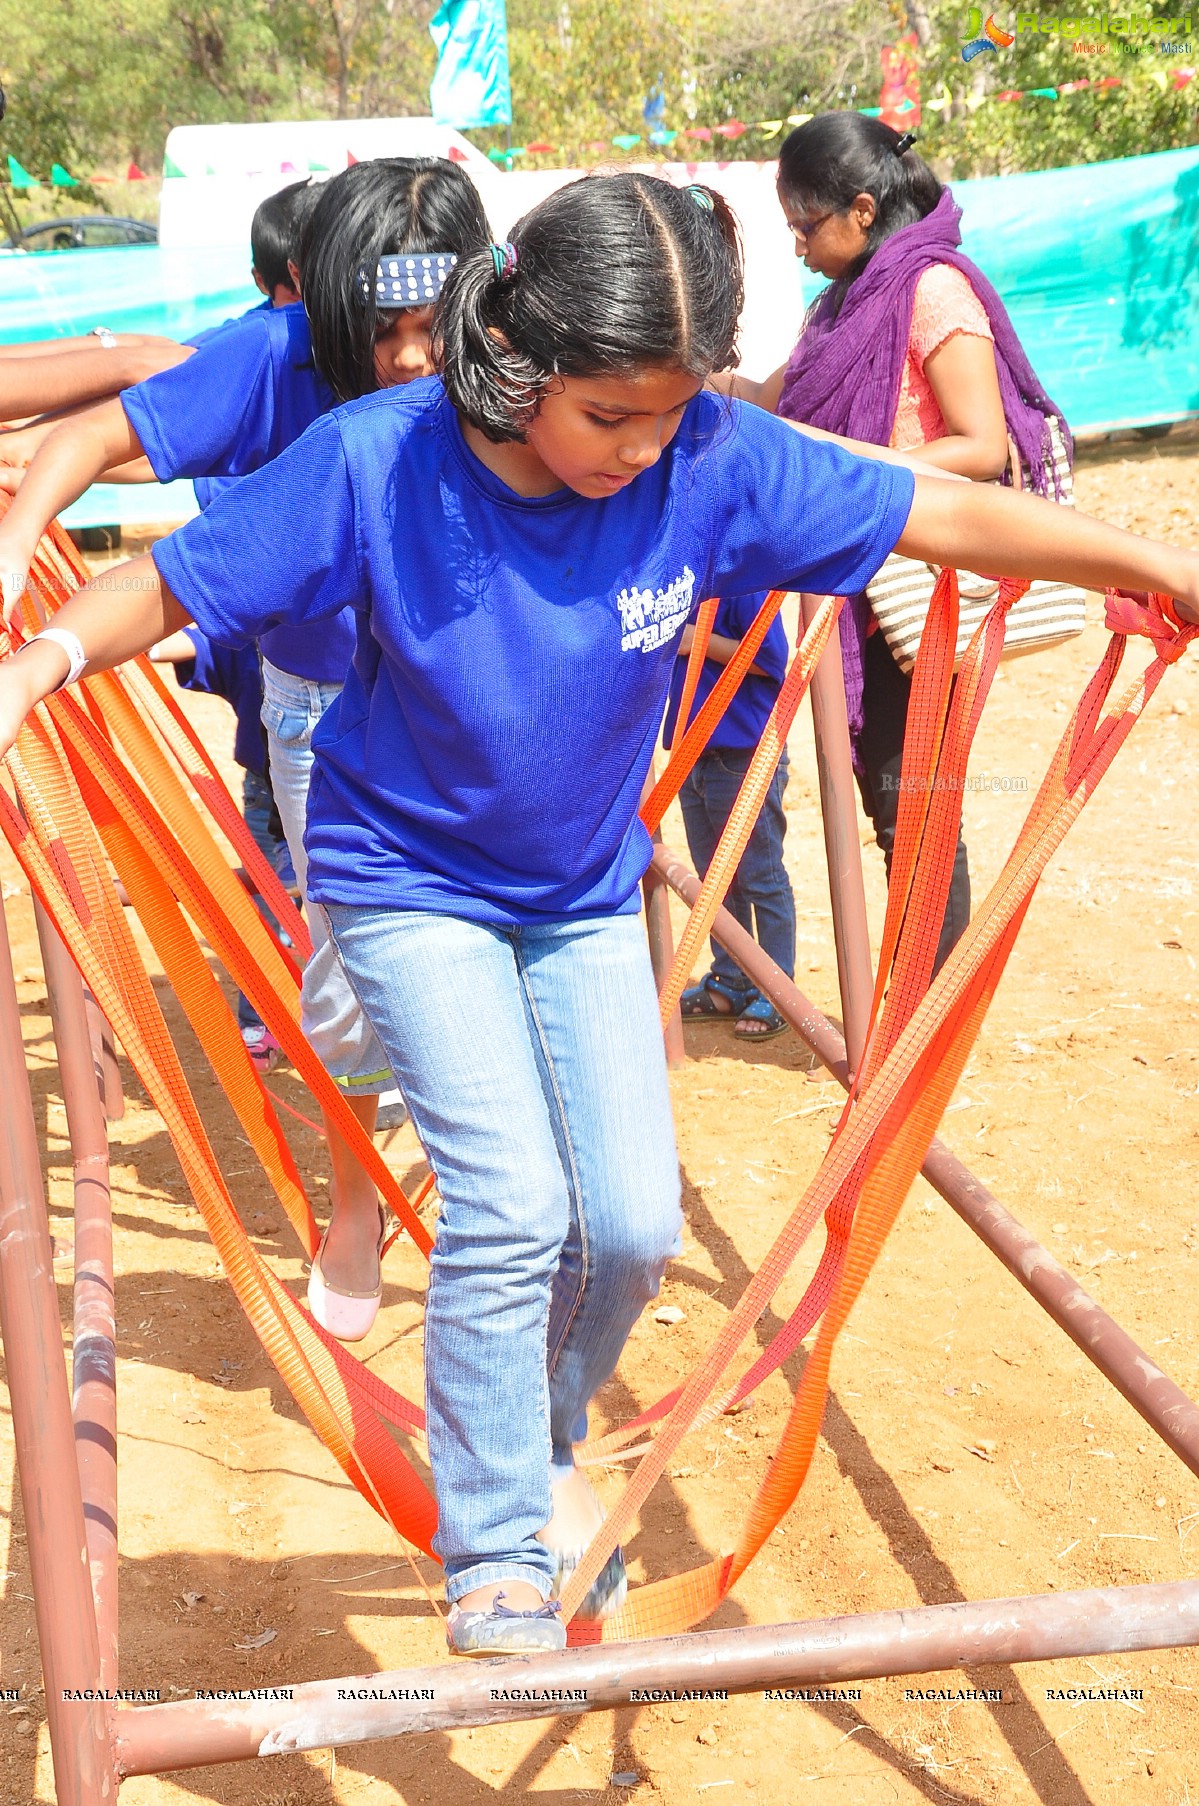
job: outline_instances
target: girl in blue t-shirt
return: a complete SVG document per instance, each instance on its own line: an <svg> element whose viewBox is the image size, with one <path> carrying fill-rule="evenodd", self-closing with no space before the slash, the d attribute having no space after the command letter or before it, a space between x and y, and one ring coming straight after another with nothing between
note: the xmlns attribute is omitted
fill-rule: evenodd
<svg viewBox="0 0 1199 1806"><path fill-rule="evenodd" d="M308 815L309 893L321 906L342 966L378 1032L436 1173L442 1205L431 1266L425 1329L426 1409L453 1649L473 1655L562 1647L565 1633L549 1600L592 1530L597 1510L571 1460L593 1400L678 1243L679 1180L662 1041L637 890L651 847L637 813L680 635L696 597L769 588L856 594L893 548L934 562L1172 593L1199 622L1199 554L1172 550L1020 494L914 474L809 438L783 420L703 390L710 372L731 363L742 288L735 224L719 196L628 173L564 185L519 223L510 243L462 259L445 287L434 333L442 377L350 402L144 558L93 580L30 645L0 667L0 754L36 701L85 670L109 667L193 619L224 641L358 612L358 645L343 695L318 728ZM615 1555L587 1601L600 1614L622 1596L624 1564Z"/></svg>
<svg viewBox="0 0 1199 1806"><path fill-rule="evenodd" d="M304 302L252 314L223 328L176 369L162 373L56 432L37 455L0 530L0 576L22 577L48 521L111 465L143 479L192 476L203 508L239 479L269 463L335 404L431 374L429 336L435 297L455 257L485 247L490 233L477 191L461 168L448 160L426 157L359 162L323 185L303 224L296 263ZM315 625L280 624L259 637L270 779L301 892L306 886L304 830L315 725L340 693L355 645L355 611L348 607ZM325 1327L346 1341L368 1334L380 1302L380 1212L375 1188L328 1116L323 1125L332 1173L333 1214L313 1267L308 1302ZM320 912L308 910L314 950L305 973L302 1020L305 1034L369 1134L376 1127L380 1097L397 1096L386 1058L330 947ZM299 499L294 518L301 532L309 502ZM247 550L247 569L258 561L256 548Z"/></svg>

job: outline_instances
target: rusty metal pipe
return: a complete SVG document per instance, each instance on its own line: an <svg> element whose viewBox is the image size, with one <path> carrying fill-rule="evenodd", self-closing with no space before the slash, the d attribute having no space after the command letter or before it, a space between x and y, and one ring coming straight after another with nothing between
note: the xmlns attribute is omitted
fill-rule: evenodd
<svg viewBox="0 0 1199 1806"><path fill-rule="evenodd" d="M101 1685L117 1687L117 1489L115 1305L109 1161L104 1109L96 1080L93 1045L81 977L58 933L39 902L34 903L73 1160L74 1223L73 1420L99 1643Z"/></svg>
<svg viewBox="0 0 1199 1806"><path fill-rule="evenodd" d="M3 1338L55 1778L58 1806L111 1806L116 1793L105 1706L101 1698L70 1698L72 1692L100 1691L100 1660L83 1512L44 1189L4 909L0 903L0 1084L5 1104L0 1116L0 1332Z"/></svg>
<svg viewBox="0 0 1199 1806"><path fill-rule="evenodd" d="M198 1700L117 1711L116 1744L119 1772L125 1776L345 1745L398 1735L621 1708L713 1689L732 1695L770 1688L815 1689L873 1678L1196 1644L1199 1640L1199 1580L961 1603L593 1646L547 1656L431 1667L294 1686L288 1698L239 1702Z"/></svg>
<svg viewBox="0 0 1199 1806"><path fill-rule="evenodd" d="M818 663L810 688L818 777L845 1040L851 1071L859 1067L865 1046L874 981L858 825L839 634L834 631ZM801 621L806 631L824 598L805 594L800 596Z"/></svg>
<svg viewBox="0 0 1199 1806"><path fill-rule="evenodd" d="M121 1120L124 1114L124 1102L120 1071L112 1030L90 990L85 987L84 993L97 1085L102 1097L106 1117L110 1121Z"/></svg>
<svg viewBox="0 0 1199 1806"><path fill-rule="evenodd" d="M928 1181L1192 1472L1199 1474L1199 1408L1083 1289L940 1140L934 1139L921 1171ZM849 1081L844 1042L832 1023L804 996L725 910L718 912L713 930L732 956L842 1085ZM676 855L663 848L654 850L654 865L670 886L691 906L699 894L699 880Z"/></svg>

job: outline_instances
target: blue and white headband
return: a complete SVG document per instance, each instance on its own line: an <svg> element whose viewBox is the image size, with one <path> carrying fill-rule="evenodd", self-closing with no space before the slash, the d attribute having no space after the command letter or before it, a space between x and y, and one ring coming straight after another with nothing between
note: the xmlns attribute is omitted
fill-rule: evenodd
<svg viewBox="0 0 1199 1806"><path fill-rule="evenodd" d="M427 306L437 300L448 276L458 261L457 254L443 252L413 255L387 255L379 261L375 275L373 298L379 308L390 309ZM359 272L359 281L363 295L368 300L372 299L372 288L368 271L364 266Z"/></svg>

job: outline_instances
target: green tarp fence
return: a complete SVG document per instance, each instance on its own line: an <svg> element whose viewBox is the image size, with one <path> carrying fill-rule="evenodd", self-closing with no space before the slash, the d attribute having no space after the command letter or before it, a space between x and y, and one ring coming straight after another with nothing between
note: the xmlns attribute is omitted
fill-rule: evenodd
<svg viewBox="0 0 1199 1806"><path fill-rule="evenodd" d="M1199 153L1199 148L1085 166L954 184L964 215L964 248L994 280L1035 367L1075 430L1084 433L1173 422L1199 413ZM181 339L239 312L256 300L245 250L146 246L0 258L0 342L83 332L100 323L115 330L161 332ZM66 518L75 525L177 518L181 503L158 488L93 489Z"/></svg>

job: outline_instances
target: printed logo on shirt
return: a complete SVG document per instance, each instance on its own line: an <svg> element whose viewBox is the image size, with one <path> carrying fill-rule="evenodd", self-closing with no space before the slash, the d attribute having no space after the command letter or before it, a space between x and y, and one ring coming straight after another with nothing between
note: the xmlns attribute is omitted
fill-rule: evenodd
<svg viewBox="0 0 1199 1806"><path fill-rule="evenodd" d="M683 574L664 588L656 591L635 588L622 590L616 599L621 618L623 650L653 651L674 638L686 622L693 604L695 577L690 568L685 566Z"/></svg>

